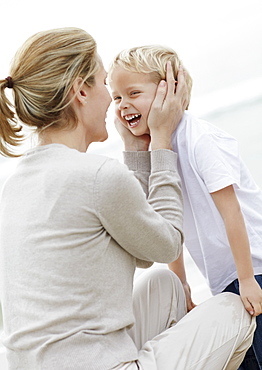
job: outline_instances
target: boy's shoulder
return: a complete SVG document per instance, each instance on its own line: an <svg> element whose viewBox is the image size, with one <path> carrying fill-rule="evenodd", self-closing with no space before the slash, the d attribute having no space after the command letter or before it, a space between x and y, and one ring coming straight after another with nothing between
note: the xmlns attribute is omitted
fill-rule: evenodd
<svg viewBox="0 0 262 370"><path fill-rule="evenodd" d="M182 120L183 124L187 126L187 128L195 132L196 133L201 134L214 135L220 137L224 137L224 138L228 137L232 138L232 136L230 135L225 131L219 127L218 127L211 122L204 118L201 118L196 116L190 112L189 111L185 111Z"/></svg>
<svg viewBox="0 0 262 370"><path fill-rule="evenodd" d="M206 144L211 142L217 145L228 145L229 142L231 145L235 145L236 139L225 131L206 120L195 116L187 110L185 112L178 127L173 136L172 141L174 146L179 146L183 145L190 146L192 150L196 145L200 144L205 146Z"/></svg>
<svg viewBox="0 0 262 370"><path fill-rule="evenodd" d="M213 127L211 127L209 122L197 117L190 112L189 111L185 111L182 118L177 130L179 132L186 132L190 131L197 132L203 132L208 131Z"/></svg>

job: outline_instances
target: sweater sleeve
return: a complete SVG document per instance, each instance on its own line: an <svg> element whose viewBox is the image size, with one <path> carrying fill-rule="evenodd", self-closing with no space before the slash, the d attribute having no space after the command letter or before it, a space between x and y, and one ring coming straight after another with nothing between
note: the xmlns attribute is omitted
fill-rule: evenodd
<svg viewBox="0 0 262 370"><path fill-rule="evenodd" d="M160 150L151 152L151 163L152 167L149 179L149 195L147 200L145 193L142 190L139 182L132 172L124 165L115 160L110 160L106 161L97 174L94 193L98 216L103 226L115 241L124 249L136 258L145 261L167 263L176 259L179 255L181 251L183 239L182 232L182 198L180 184L180 179L177 171L176 154L168 150Z"/></svg>
<svg viewBox="0 0 262 370"><path fill-rule="evenodd" d="M135 176L139 181L147 197L148 195L148 185L149 177L151 169L151 159L150 152L148 151L127 151L123 153L124 157L124 163L128 166L129 170L133 171Z"/></svg>
<svg viewBox="0 0 262 370"><path fill-rule="evenodd" d="M133 173L140 183L145 194L148 198L148 187L149 177L151 169L151 157L149 151L127 151L123 152L124 158L124 162ZM136 266L140 268L148 268L152 266L153 262L146 261L136 258Z"/></svg>

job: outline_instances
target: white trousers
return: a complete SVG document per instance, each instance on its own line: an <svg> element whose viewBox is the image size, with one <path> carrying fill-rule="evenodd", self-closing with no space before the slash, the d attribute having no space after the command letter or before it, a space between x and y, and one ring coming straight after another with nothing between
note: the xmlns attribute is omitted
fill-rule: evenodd
<svg viewBox="0 0 262 370"><path fill-rule="evenodd" d="M136 321L130 331L130 335L134 341L139 351L138 361L119 364L114 370L222 370L237 370L252 342L254 330L256 326L255 321L246 311L239 296L231 293L223 293L209 299L186 314L186 306L183 288L180 281L173 272L165 269L153 269L140 275L135 282L133 307Z"/></svg>

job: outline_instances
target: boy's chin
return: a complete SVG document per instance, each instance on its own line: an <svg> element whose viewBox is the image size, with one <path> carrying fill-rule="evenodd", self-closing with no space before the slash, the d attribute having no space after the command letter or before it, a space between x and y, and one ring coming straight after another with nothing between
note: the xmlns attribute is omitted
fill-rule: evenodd
<svg viewBox="0 0 262 370"><path fill-rule="evenodd" d="M131 131L134 136L139 137L145 134Z"/></svg>
<svg viewBox="0 0 262 370"><path fill-rule="evenodd" d="M129 128L130 132L135 136L137 137L145 135L150 135L150 134L149 130L145 130L133 129Z"/></svg>

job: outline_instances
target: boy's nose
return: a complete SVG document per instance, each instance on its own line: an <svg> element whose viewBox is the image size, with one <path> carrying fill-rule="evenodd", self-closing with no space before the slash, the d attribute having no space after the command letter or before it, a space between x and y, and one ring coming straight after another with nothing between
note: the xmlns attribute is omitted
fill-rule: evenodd
<svg viewBox="0 0 262 370"><path fill-rule="evenodd" d="M127 100L129 99L121 99L121 101L119 105L119 109L125 109L129 107L130 105L129 101Z"/></svg>

